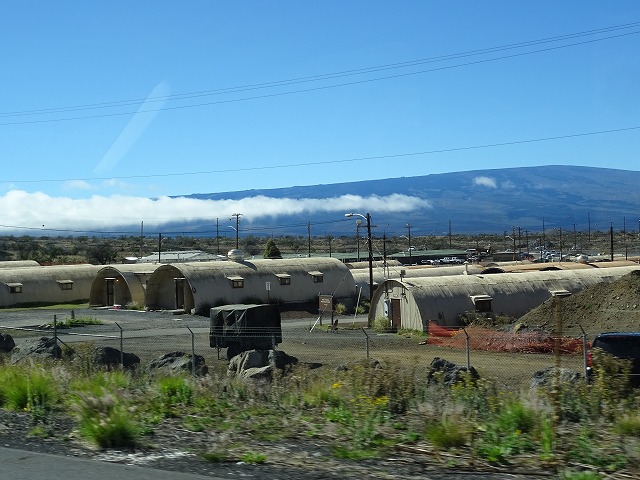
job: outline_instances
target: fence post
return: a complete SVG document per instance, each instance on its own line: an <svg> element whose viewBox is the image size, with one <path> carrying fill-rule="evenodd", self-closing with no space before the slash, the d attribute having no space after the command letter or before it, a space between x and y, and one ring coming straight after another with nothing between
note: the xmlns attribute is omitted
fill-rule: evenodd
<svg viewBox="0 0 640 480"><path fill-rule="evenodd" d="M124 368L124 360L123 341L123 330L121 326L116 322L114 322L116 326L120 329L120 362L122 367Z"/></svg>
<svg viewBox="0 0 640 480"><path fill-rule="evenodd" d="M192 367L192 374L195 378L196 374L196 362L195 349L194 332L188 327L190 326L186 326L186 327L189 331L191 335L191 351L192 361L191 359Z"/></svg>
<svg viewBox="0 0 640 480"><path fill-rule="evenodd" d="M587 370L588 364L587 341L587 335L581 324L578 324L582 332L582 339L583 361L583 371L585 379L585 383L588 384L589 382Z"/></svg>
<svg viewBox="0 0 640 480"><path fill-rule="evenodd" d="M365 336L366 340L365 339L366 347L366 358L369 359L369 337L364 327L360 327L363 332Z"/></svg>
<svg viewBox="0 0 640 480"><path fill-rule="evenodd" d="M56 348L58 345L57 326L57 316L58 315L54 314L53 325L53 331L54 341Z"/></svg>

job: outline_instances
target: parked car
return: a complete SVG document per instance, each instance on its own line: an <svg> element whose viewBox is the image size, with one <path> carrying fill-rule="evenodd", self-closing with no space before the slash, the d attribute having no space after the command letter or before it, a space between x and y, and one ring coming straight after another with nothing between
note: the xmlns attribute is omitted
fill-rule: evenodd
<svg viewBox="0 0 640 480"><path fill-rule="evenodd" d="M633 386L640 386L640 332L608 332L597 335L592 343L592 349L587 356L587 375L592 377L594 368L594 359L593 350L599 349L603 352L620 359L629 360L631 364L630 381Z"/></svg>

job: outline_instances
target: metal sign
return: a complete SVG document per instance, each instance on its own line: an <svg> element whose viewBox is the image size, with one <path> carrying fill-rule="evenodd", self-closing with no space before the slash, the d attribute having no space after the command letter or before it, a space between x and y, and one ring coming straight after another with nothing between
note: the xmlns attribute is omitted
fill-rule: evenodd
<svg viewBox="0 0 640 480"><path fill-rule="evenodd" d="M319 305L321 310L326 311L331 311L333 307L333 296L331 295L319 295Z"/></svg>
<svg viewBox="0 0 640 480"><path fill-rule="evenodd" d="M271 282L267 281L265 285L266 285L266 291L270 291L271 287Z"/></svg>

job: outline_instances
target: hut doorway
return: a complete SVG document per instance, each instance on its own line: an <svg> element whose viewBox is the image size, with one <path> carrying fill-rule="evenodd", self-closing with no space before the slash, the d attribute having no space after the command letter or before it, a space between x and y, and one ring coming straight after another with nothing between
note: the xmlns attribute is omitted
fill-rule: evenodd
<svg viewBox="0 0 640 480"><path fill-rule="evenodd" d="M185 280L184 276L179 278L174 278L175 286L175 298L176 302L175 309L184 309L185 305L185 301L184 288Z"/></svg>
<svg viewBox="0 0 640 480"><path fill-rule="evenodd" d="M115 278L105 278L105 306L111 306L115 305Z"/></svg>
<svg viewBox="0 0 640 480"><path fill-rule="evenodd" d="M391 326L393 330L398 331L401 327L401 303L400 299L392 298L391 301Z"/></svg>

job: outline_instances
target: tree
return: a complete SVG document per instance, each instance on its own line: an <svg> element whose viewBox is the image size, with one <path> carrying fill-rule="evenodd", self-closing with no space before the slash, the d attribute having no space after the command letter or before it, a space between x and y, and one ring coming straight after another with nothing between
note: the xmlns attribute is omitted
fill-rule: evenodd
<svg viewBox="0 0 640 480"><path fill-rule="evenodd" d="M263 251L263 258L282 258L281 252L273 239L269 239L267 242Z"/></svg>
<svg viewBox="0 0 640 480"><path fill-rule="evenodd" d="M87 258L90 263L95 264L105 264L112 263L116 260L117 253L111 242L105 241L94 246L88 249L87 254Z"/></svg>

